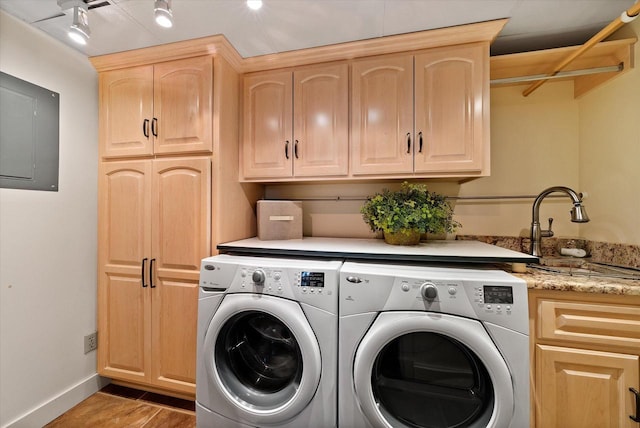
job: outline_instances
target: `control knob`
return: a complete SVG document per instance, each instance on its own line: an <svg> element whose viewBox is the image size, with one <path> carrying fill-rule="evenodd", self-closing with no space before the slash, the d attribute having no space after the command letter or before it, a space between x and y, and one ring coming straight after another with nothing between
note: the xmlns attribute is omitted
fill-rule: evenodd
<svg viewBox="0 0 640 428"><path fill-rule="evenodd" d="M252 281L257 285L264 285L264 284L266 277L264 270L260 269L257 269L253 272L252 277Z"/></svg>
<svg viewBox="0 0 640 428"><path fill-rule="evenodd" d="M428 282L426 282L421 285L420 291L423 298L429 301L433 301L437 296L438 295L438 291L434 283Z"/></svg>

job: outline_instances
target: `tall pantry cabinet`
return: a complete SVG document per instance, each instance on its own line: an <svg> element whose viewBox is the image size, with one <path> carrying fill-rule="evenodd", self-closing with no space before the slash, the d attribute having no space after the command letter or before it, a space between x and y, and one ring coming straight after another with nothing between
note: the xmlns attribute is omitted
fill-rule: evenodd
<svg viewBox="0 0 640 428"><path fill-rule="evenodd" d="M198 282L201 259L214 254L217 243L255 236L254 204L261 192L261 187L239 184L237 179L238 149L237 125L239 77L225 55L211 55L211 46L226 46L216 36L208 38L91 58L99 73L100 117L98 292L98 373L117 383L188 398L195 395Z"/></svg>

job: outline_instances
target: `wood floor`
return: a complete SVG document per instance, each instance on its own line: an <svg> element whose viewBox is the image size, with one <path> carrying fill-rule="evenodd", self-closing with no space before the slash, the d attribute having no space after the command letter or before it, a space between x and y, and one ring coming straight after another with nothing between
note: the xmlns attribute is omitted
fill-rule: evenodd
<svg viewBox="0 0 640 428"><path fill-rule="evenodd" d="M44 427L49 428L120 427L135 428L196 428L195 407L194 402L161 395L113 385L108 385L100 391L86 399Z"/></svg>

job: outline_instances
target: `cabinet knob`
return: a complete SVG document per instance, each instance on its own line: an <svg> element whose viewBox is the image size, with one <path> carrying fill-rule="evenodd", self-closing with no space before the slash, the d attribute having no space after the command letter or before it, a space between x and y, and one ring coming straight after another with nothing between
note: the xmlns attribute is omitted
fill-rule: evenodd
<svg viewBox="0 0 640 428"><path fill-rule="evenodd" d="M406 134L407 142L407 154L410 154L411 146L411 134L409 133Z"/></svg>
<svg viewBox="0 0 640 428"><path fill-rule="evenodd" d="M286 159L289 159L289 142L287 139L285 142L285 155Z"/></svg>

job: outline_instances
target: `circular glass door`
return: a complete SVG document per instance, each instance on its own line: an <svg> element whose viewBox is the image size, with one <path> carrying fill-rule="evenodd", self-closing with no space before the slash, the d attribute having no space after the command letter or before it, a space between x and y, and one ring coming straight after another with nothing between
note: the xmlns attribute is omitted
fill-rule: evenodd
<svg viewBox="0 0 640 428"><path fill-rule="evenodd" d="M510 372L502 356L480 322L475 320L449 315L424 312L397 311L380 313L359 344L353 363L353 380L357 400L364 415L375 428L498 428L509 426L514 408L514 395Z"/></svg>
<svg viewBox="0 0 640 428"><path fill-rule="evenodd" d="M216 359L220 378L228 389L234 391L245 400L257 406L269 407L285 402L293 396L300 385L303 369L303 364L300 347L291 330L279 319L267 313L256 311L247 311L236 315L226 322L218 336L215 347Z"/></svg>
<svg viewBox="0 0 640 428"><path fill-rule="evenodd" d="M311 326L298 302L271 296L257 296L247 293L226 295L210 321L205 336L202 350L210 397L216 397L219 412L230 418L238 418L250 424L277 424L289 420L305 408L313 398L320 382L322 363L319 344Z"/></svg>
<svg viewBox="0 0 640 428"><path fill-rule="evenodd" d="M490 416L494 398L492 382L483 364L471 350L456 340L437 333L425 332L407 333L394 339L382 349L376 358L372 370L371 381L374 398L384 414L393 417L409 427L448 428L466 427L481 420L486 423Z"/></svg>

